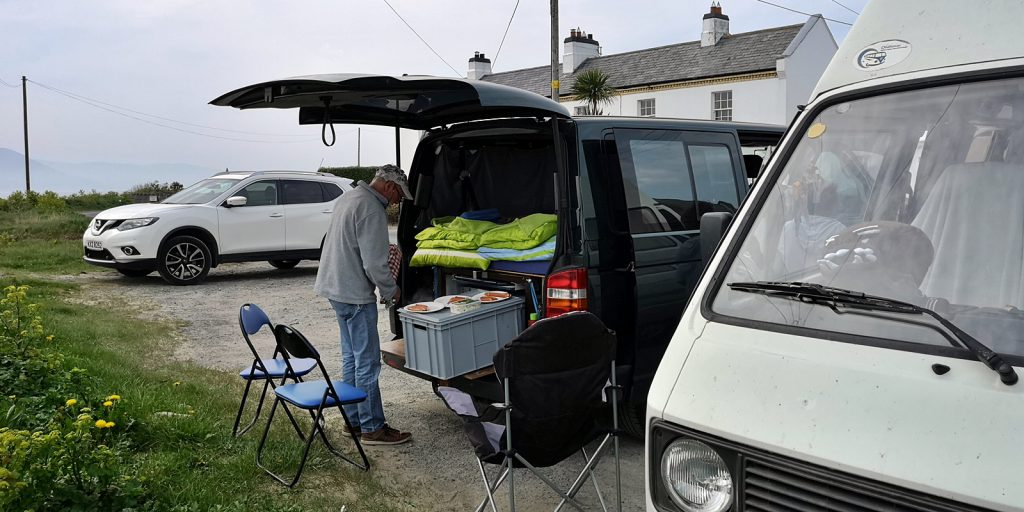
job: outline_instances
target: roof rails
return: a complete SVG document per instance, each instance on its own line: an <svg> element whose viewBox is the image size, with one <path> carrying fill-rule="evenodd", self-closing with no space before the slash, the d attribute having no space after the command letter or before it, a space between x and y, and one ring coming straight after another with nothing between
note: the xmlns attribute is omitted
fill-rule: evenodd
<svg viewBox="0 0 1024 512"><path fill-rule="evenodd" d="M329 173L314 171L283 170L260 170L258 171L225 171L217 174L236 174L247 175L280 174L316 175L330 177L338 177L336 175Z"/></svg>

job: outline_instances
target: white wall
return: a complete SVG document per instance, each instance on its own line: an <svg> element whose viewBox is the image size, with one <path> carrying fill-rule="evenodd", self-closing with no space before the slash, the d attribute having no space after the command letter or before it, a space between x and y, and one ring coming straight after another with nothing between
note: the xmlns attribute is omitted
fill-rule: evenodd
<svg viewBox="0 0 1024 512"><path fill-rule="evenodd" d="M823 20L819 19L813 26L791 55L786 59L785 68L785 77L786 89L785 104L789 122L796 113L798 105L808 104L810 94L834 55L838 47L835 41Z"/></svg>
<svg viewBox="0 0 1024 512"><path fill-rule="evenodd" d="M620 95L612 103L602 106L603 114L608 115L638 116L638 101L642 99L655 98L656 117L669 118L712 119L712 92L731 90L733 94L733 121L781 124L788 124L791 116L785 116L785 90L781 80L774 78L705 86ZM585 103L578 101L564 101L563 103L573 114L575 106L580 106Z"/></svg>

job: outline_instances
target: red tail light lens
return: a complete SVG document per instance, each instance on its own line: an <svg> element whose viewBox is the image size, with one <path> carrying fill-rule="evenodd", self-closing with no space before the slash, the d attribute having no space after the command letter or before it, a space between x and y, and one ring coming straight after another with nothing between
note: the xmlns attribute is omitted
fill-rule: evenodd
<svg viewBox="0 0 1024 512"><path fill-rule="evenodd" d="M574 268L550 274L546 282L546 317L552 317L574 311L584 311L588 310L587 287L587 273L585 268Z"/></svg>

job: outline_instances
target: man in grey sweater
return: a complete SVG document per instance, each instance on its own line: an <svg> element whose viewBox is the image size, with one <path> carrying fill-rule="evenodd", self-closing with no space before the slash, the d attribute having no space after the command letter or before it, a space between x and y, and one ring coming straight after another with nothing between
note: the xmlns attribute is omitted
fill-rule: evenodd
<svg viewBox="0 0 1024 512"><path fill-rule="evenodd" d="M385 420L378 380L381 367L380 342L377 330L378 310L374 290L379 289L381 298L398 300L401 292L388 267L389 243L385 208L390 204L398 204L403 198L412 199L404 172L392 164L379 168L370 184L359 182L355 188L346 192L337 200L324 243L314 289L317 295L327 298L335 311L340 329L343 381L368 393L365 402L344 406L346 416L361 435L361 443L369 445L393 445L410 441L411 434L391 428Z"/></svg>

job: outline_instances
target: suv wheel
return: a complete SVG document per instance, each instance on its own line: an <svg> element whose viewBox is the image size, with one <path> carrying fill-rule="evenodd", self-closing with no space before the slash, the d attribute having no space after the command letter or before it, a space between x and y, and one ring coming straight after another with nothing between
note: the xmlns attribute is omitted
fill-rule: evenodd
<svg viewBox="0 0 1024 512"><path fill-rule="evenodd" d="M620 402L618 412L620 428L629 436L639 439L644 439L646 432L645 424L646 410L646 397L640 397L644 400L633 400Z"/></svg>
<svg viewBox="0 0 1024 512"><path fill-rule="evenodd" d="M152 272L152 269L117 269L118 272L127 277L134 278L139 278L147 276Z"/></svg>
<svg viewBox="0 0 1024 512"><path fill-rule="evenodd" d="M205 279L212 265L212 255L206 244L201 240L192 236L183 235L173 237L165 242L158 254L157 270L166 281L175 285L188 285L197 284Z"/></svg>
<svg viewBox="0 0 1024 512"><path fill-rule="evenodd" d="M269 260L269 263L274 267L278 269L290 269L295 267L301 260L295 259L291 260Z"/></svg>

